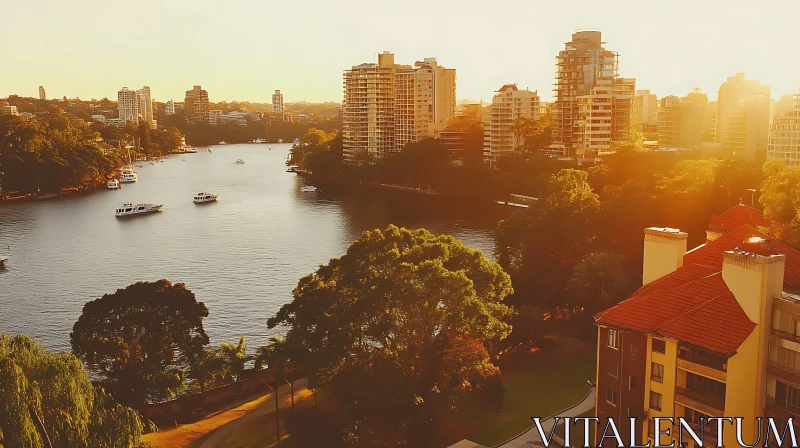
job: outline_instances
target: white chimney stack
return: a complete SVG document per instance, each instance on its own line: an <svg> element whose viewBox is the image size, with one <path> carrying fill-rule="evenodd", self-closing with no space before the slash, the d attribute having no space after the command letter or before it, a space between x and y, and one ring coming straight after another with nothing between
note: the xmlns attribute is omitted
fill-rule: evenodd
<svg viewBox="0 0 800 448"><path fill-rule="evenodd" d="M646 285L658 279L675 271L683 265L683 257L687 251L687 242L688 234L677 229L671 228L662 228L653 227L645 229L643 271L643 285Z"/></svg>

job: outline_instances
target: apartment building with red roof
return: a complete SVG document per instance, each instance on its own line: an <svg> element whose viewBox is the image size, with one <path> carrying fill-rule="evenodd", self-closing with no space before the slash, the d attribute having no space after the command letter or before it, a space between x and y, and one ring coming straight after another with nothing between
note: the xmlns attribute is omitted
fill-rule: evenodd
<svg viewBox="0 0 800 448"><path fill-rule="evenodd" d="M756 209L740 205L721 214L710 223L705 244L687 251L687 234L677 229L649 228L644 231L643 286L624 301L595 315L598 332L597 398L596 409L600 422L598 437L609 418L628 423L628 417L638 417L635 440L627 440L627 426L621 431L626 444L654 442L654 417L683 417L696 423L703 417L744 416L743 438L750 444L760 436L756 417L771 416L784 423L790 416L800 421L800 252L760 232L757 227L770 225ZM726 424L723 440L726 446L737 446L735 426ZM705 426L702 441L711 446L716 445L716 428ZM674 426L669 437L661 436L661 443L671 443L679 428Z"/></svg>

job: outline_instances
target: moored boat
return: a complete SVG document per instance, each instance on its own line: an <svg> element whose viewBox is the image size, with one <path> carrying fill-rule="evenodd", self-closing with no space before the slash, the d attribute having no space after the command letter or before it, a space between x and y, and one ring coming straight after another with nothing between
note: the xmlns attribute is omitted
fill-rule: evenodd
<svg viewBox="0 0 800 448"><path fill-rule="evenodd" d="M6 257L0 256L0 269L5 268L8 258L9 257Z"/></svg>
<svg viewBox="0 0 800 448"><path fill-rule="evenodd" d="M120 218L158 212L160 212L163 206L164 205L146 204L140 204L126 203L115 210L115 217Z"/></svg>
<svg viewBox="0 0 800 448"><path fill-rule="evenodd" d="M113 190L119 189L120 187L120 182L116 179L112 179L108 181L107 182L107 188Z"/></svg>
<svg viewBox="0 0 800 448"><path fill-rule="evenodd" d="M219 196L211 193L205 192L200 192L194 196L193 201L196 204L201 204L205 203L216 202Z"/></svg>
<svg viewBox="0 0 800 448"><path fill-rule="evenodd" d="M300 188L301 193L302 192L316 192L318 191L316 187L308 185L305 185Z"/></svg>
<svg viewBox="0 0 800 448"><path fill-rule="evenodd" d="M129 168L125 168L120 171L119 182L122 183L133 183L137 182L138 178L138 174Z"/></svg>

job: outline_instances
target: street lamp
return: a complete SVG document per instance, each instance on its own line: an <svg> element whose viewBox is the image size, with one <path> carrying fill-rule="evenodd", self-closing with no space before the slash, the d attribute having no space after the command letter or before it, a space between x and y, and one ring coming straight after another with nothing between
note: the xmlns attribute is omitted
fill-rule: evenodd
<svg viewBox="0 0 800 448"><path fill-rule="evenodd" d="M754 205L754 193L758 190L754 189L747 189L747 191L751 192L751 207L755 206Z"/></svg>

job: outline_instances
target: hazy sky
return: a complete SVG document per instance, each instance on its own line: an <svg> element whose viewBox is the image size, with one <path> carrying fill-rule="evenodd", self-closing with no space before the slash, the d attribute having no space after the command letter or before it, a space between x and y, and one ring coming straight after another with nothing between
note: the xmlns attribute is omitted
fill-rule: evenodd
<svg viewBox="0 0 800 448"><path fill-rule="evenodd" d="M738 71L772 86L772 97L798 92L800 79L800 0L562 0L558 1L514 0L305 0L145 0L129 1L105 0L0 0L0 98L11 94L38 96L38 85L44 85L49 97L113 98L122 86L133 88L149 85L156 100L183 100L184 91L199 83L209 92L210 101L241 100L268 102L273 89L282 89L286 101L342 101L342 69L375 59L377 51L393 50L397 62L410 64L427 56L435 56L442 65L457 69L457 97L490 100L493 91L509 81L538 91L543 100L550 100L555 56L576 29L600 28L607 48L620 53L620 75L637 79L636 89L649 89L659 95L684 95L697 85L714 99L720 83Z"/></svg>

